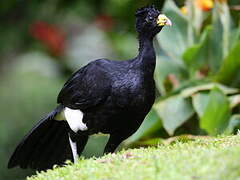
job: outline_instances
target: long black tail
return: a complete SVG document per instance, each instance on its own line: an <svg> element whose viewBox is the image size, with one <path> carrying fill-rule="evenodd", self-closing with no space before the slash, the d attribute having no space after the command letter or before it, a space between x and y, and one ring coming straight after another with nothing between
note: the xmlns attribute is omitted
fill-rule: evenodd
<svg viewBox="0 0 240 180"><path fill-rule="evenodd" d="M68 136L69 128L68 124L64 121L58 121L54 120L55 115L60 112L64 107L60 105L58 107L37 123L23 139L19 144L12 155L10 159L8 164L8 168L12 168L16 166L20 166L22 168L30 168L39 170L43 170L47 169L52 168L54 164L61 165L68 159L73 161L73 158L70 145L69 144L69 138Z"/></svg>

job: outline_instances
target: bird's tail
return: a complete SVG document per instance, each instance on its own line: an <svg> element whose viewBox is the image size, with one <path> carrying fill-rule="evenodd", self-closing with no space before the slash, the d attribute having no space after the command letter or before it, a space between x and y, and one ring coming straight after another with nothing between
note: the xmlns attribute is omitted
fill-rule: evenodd
<svg viewBox="0 0 240 180"><path fill-rule="evenodd" d="M64 107L60 105L45 117L38 122L22 140L17 147L11 157L8 164L8 168L12 168L16 166L20 166L22 168L27 168L29 167L33 169L42 170L52 168L54 164L61 165L68 159L73 161L73 157L71 152L71 148L69 144L69 140L68 135L69 127L67 123L63 121L57 121L53 119Z"/></svg>

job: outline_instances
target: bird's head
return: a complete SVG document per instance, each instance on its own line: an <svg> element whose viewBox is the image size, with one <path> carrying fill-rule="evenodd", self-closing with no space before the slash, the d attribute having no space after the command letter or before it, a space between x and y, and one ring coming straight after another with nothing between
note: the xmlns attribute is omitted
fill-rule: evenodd
<svg viewBox="0 0 240 180"><path fill-rule="evenodd" d="M172 24L170 20L165 15L160 13L160 11L156 9L153 5L145 7L144 7L137 10L135 14L136 18L136 29L138 33L142 33L151 37L153 37L158 33L159 33L164 26L171 26Z"/></svg>

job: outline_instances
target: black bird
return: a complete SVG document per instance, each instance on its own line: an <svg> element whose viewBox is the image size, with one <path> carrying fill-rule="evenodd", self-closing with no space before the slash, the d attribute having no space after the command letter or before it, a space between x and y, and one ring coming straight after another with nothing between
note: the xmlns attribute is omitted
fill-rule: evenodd
<svg viewBox="0 0 240 180"><path fill-rule="evenodd" d="M11 157L8 164L8 168L19 166L22 168L29 168L40 170L44 170L50 168L55 164L61 165L68 159L76 162L78 155L80 156L88 140L88 136L99 132L109 134L110 136L103 153L112 153L121 142L133 134L139 127L150 110L155 100L155 83L153 77L156 62L156 58L153 43L153 38L166 25L171 25L171 21L152 6L147 6L136 11L136 29L138 33L139 43L139 53L135 58L124 61L114 61L106 59L99 59L91 62L74 73L64 85L58 96L57 100L58 106L51 112L37 123L23 139L17 147Z"/></svg>

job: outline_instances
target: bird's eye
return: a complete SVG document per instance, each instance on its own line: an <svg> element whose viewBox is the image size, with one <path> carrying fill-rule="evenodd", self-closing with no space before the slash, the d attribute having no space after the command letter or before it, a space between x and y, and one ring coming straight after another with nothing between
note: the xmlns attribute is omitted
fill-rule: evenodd
<svg viewBox="0 0 240 180"><path fill-rule="evenodd" d="M148 19L151 21L154 19L151 15Z"/></svg>
<svg viewBox="0 0 240 180"><path fill-rule="evenodd" d="M154 18L152 16L148 16L146 19L146 22L150 23L151 22L152 22Z"/></svg>

